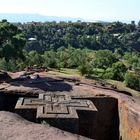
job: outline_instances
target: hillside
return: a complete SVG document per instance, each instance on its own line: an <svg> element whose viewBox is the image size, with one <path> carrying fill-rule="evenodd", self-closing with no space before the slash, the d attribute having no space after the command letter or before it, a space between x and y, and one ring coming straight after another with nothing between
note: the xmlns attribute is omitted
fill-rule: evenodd
<svg viewBox="0 0 140 140"><path fill-rule="evenodd" d="M6 19L10 22L14 23L18 22L23 23L35 21L36 22L45 22L49 21L50 22L54 21L58 22L63 21L71 21L75 22L74 21L76 22L78 20L82 20L83 22L83 19L79 18L63 17L52 16L48 16L37 14L19 14L15 13L17 14L11 13L0 13L0 20L5 19Z"/></svg>
<svg viewBox="0 0 140 140"><path fill-rule="evenodd" d="M135 24L134 20L133 22L129 24L119 22L115 22L106 24L103 22L99 23L87 22L82 22L78 21L80 22L68 22L70 23L62 22L58 23L54 22L39 23L35 22L22 24L18 24L17 26L22 29L25 34L27 40L28 40L26 49L29 51L34 50L35 50L40 53L44 52L46 50L55 50L55 52L58 48L63 47L67 48L69 46L82 49L87 48L93 50L108 49L114 52L120 53L121 54L127 51L133 51L140 52L140 26ZM31 40L31 38L35 38L35 40Z"/></svg>

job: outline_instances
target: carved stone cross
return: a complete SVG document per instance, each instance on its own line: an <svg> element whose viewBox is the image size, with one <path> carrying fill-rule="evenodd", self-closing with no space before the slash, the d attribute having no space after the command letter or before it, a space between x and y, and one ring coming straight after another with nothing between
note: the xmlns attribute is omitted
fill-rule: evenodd
<svg viewBox="0 0 140 140"><path fill-rule="evenodd" d="M15 107L15 111L22 116L28 120L40 122L44 120L49 124L51 125L70 132L79 134L80 133L91 133L86 135L90 136L94 134L90 131L93 130L94 122L96 116L97 110L93 103L89 100L72 98L69 95L65 94L40 94L38 98L19 98L19 99Z"/></svg>

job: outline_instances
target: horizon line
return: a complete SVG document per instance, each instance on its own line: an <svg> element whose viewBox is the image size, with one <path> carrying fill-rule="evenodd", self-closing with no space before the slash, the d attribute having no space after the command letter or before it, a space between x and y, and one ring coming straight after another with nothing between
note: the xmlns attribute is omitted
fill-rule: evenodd
<svg viewBox="0 0 140 140"><path fill-rule="evenodd" d="M6 12L2 12L1 14L0 12L1 16L2 14L5 15L3 14L11 15L9 14L13 15L11 14L18 15L36 15L45 17L49 17L64 18L68 18L80 20L87 22L93 22L97 21L102 22L115 22L119 21L117 22L127 23L131 23L131 21L135 21L135 23L138 23L140 20L136 19L131 20L129 19L117 19L119 20L111 19L92 19L81 17L76 17L68 16L64 16L50 15L46 15L39 13L17 13L13 12L13 13Z"/></svg>

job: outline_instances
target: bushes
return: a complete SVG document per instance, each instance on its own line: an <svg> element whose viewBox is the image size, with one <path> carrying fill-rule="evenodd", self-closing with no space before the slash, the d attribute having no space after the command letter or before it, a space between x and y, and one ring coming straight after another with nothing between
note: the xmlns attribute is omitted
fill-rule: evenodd
<svg viewBox="0 0 140 140"><path fill-rule="evenodd" d="M100 50L96 52L94 57L92 61L92 64L94 68L107 69L107 68L112 66L112 64L118 61L115 55L111 51L107 50Z"/></svg>
<svg viewBox="0 0 140 140"><path fill-rule="evenodd" d="M125 74L127 70L126 66L121 62L117 62L113 64L111 68L106 69L104 74L103 77L105 79L111 79L121 81L125 80L124 79Z"/></svg>
<svg viewBox="0 0 140 140"><path fill-rule="evenodd" d="M13 72L17 70L17 66L15 60L9 60L8 62L3 58L4 59L0 59L0 69L7 71L12 71Z"/></svg>
<svg viewBox="0 0 140 140"><path fill-rule="evenodd" d="M113 79L113 76L114 74L111 68L108 68L108 70L107 68L102 76L103 79Z"/></svg>
<svg viewBox="0 0 140 140"><path fill-rule="evenodd" d="M111 70L113 74L112 79L120 81L123 81L124 79L125 74L127 70L126 66L121 62L117 62L113 64Z"/></svg>
<svg viewBox="0 0 140 140"><path fill-rule="evenodd" d="M82 76L91 74L92 73L92 69L91 65L87 63L87 64L80 65L78 68L78 69Z"/></svg>
<svg viewBox="0 0 140 140"><path fill-rule="evenodd" d="M126 72L125 78L125 82L126 86L136 90L139 90L140 88L140 76L137 74L136 73L128 72L127 74Z"/></svg>

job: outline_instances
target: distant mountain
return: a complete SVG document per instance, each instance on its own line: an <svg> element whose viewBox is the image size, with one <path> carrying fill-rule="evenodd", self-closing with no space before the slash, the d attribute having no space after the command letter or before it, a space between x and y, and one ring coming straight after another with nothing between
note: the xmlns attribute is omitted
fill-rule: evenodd
<svg viewBox="0 0 140 140"><path fill-rule="evenodd" d="M104 21L98 20L89 20L86 22L96 23L100 23L105 25L111 23L111 22Z"/></svg>
<svg viewBox="0 0 140 140"><path fill-rule="evenodd" d="M48 22L54 21L58 22L63 21L70 21L74 22L78 20L84 21L83 19L79 18L63 17L51 16L47 16L36 14L9 14L5 13L7 14L0 13L0 20L5 19L6 19L10 22L22 22L20 23L29 22L33 22L31 21L39 22L43 22L50 21Z"/></svg>

